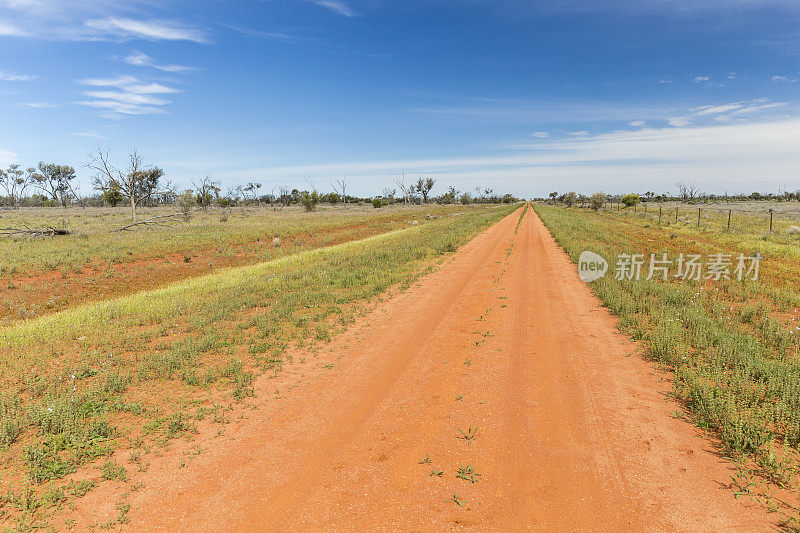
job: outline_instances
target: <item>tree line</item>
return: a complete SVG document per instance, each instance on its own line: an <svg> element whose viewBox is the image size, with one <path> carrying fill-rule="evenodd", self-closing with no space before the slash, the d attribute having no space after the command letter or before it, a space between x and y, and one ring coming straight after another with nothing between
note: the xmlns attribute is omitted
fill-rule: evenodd
<svg viewBox="0 0 800 533"><path fill-rule="evenodd" d="M127 205L135 222L138 207L168 204L178 205L183 211L194 208L207 209L212 206L227 207L246 205L290 206L298 204L311 211L321 203L332 204L367 203L376 208L399 203L410 204L424 204L432 202L443 204L500 203L512 203L519 200L511 194L496 195L491 188L476 187L473 191L460 191L450 185L439 196L432 193L438 182L435 177L420 178L406 182L405 174L392 179L396 187L385 188L382 194L374 197L359 197L347 193L348 182L346 176L330 181L331 192L320 192L308 178L307 187L299 188L282 185L273 187L268 193L258 181L230 187L223 194L221 182L210 177L203 177L193 181L188 188L179 187L166 179L164 169L146 163L136 149L130 153L125 167L119 168L111 162L108 150L99 149L90 155L85 166L93 172L91 194L81 194L75 169L68 165L39 162L36 167L23 168L18 164L12 164L0 171L0 204L7 207L104 206Z"/></svg>

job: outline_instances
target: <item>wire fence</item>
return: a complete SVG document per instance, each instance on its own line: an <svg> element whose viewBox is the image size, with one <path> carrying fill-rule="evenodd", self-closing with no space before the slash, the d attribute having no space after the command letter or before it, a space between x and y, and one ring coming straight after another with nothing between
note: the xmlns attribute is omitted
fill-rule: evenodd
<svg viewBox="0 0 800 533"><path fill-rule="evenodd" d="M607 204L606 209L621 213L632 214L649 218L658 225L682 224L695 226L705 231L722 231L736 233L791 234L800 235L800 210L796 211L780 208L775 205L758 209L747 209L740 206L715 205L657 204L649 202L627 207L618 202Z"/></svg>

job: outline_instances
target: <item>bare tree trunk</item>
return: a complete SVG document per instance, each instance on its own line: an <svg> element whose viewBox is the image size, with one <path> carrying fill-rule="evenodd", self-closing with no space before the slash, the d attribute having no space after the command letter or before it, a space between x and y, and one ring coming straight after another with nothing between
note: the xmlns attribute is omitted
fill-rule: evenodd
<svg viewBox="0 0 800 533"><path fill-rule="evenodd" d="M136 211L136 204L135 199L133 195L131 195L130 198L131 209L132 215L132 220L135 222L137 220Z"/></svg>

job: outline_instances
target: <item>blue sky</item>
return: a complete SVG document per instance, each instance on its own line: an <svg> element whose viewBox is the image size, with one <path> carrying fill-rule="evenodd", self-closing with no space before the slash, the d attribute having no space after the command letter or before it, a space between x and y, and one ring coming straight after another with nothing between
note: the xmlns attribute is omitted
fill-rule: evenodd
<svg viewBox="0 0 800 533"><path fill-rule="evenodd" d="M354 194L377 195L404 171L408 181L419 176L437 176L439 192L451 184L464 191L480 186L527 196L567 190L620 192L671 191L678 179L694 180L707 192L800 189L800 3L795 0L607 0L502 1L466 0L197 0L193 1L53 0L0 0L0 167L17 160L27 167L40 160L73 164L79 172L83 192L88 192L91 174L84 166L89 152L102 145L121 163L130 149L137 148L146 160L164 168L168 178L182 185L207 174L230 186L257 180L266 188L311 183L325 191L333 179L346 175Z"/></svg>

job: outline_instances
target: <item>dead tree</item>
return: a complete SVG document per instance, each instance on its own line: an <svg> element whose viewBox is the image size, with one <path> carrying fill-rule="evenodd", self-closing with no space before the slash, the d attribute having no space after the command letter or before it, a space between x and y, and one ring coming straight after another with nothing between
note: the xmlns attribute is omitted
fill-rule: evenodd
<svg viewBox="0 0 800 533"><path fill-rule="evenodd" d="M414 185L409 185L411 186L405 184L405 171L400 175L393 178L394 182L402 192L405 199L405 203L408 204L411 202L411 197L414 191Z"/></svg>
<svg viewBox="0 0 800 533"><path fill-rule="evenodd" d="M48 237L65 235L69 235L71 232L65 229L59 229L50 227L48 228L41 228L37 229L25 228L0 228L0 237L4 238L20 236L29 239L39 237Z"/></svg>
<svg viewBox="0 0 800 533"><path fill-rule="evenodd" d="M144 165L142 158L135 149L129 154L129 166L124 172L117 169L109 162L109 152L98 148L97 153L90 155L90 160L87 166L99 173L94 179L94 185L96 189L104 191L111 189L117 189L121 195L129 200L131 209L132 220L136 221L136 209L139 204L151 199L158 194L159 179L164 175L163 170L157 167L149 167Z"/></svg>
<svg viewBox="0 0 800 533"><path fill-rule="evenodd" d="M141 221L136 221L111 231L114 232L124 231L138 226L147 225L166 227L169 226L168 222L172 222L176 217L184 216L184 213L174 213L172 214L155 216Z"/></svg>
<svg viewBox="0 0 800 533"><path fill-rule="evenodd" d="M694 181L680 181L676 183L680 196L684 202L691 202L700 195L700 189Z"/></svg>
<svg viewBox="0 0 800 533"><path fill-rule="evenodd" d="M341 195L345 207L346 207L347 201L346 191L347 185L346 176L344 176L340 179L336 179L331 185L336 193ZM338 192L341 191L341 193Z"/></svg>

